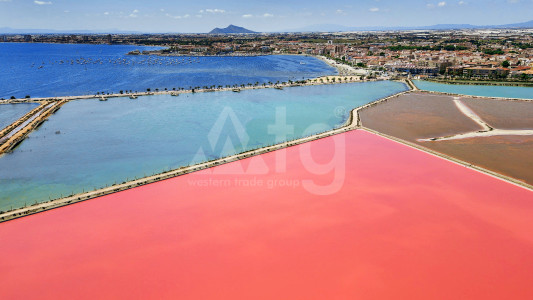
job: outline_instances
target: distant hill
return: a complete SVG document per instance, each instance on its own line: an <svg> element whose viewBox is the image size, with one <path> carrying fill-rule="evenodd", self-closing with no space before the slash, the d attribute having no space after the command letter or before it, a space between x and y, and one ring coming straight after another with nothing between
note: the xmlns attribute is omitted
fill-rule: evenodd
<svg viewBox="0 0 533 300"><path fill-rule="evenodd" d="M526 22L501 25L482 25L460 24L440 24L428 26L399 26L393 27L377 26L355 27L331 24L318 24L296 29L274 32L338 32L361 31L390 31L413 30L450 30L473 29L518 29L533 28L533 20ZM75 30L41 29L22 29L3 27L0 30L0 35L5 34L109 34L144 34L148 32L131 31L116 29L109 29L87 30L83 29ZM209 34L235 34L258 33L232 24L225 28L216 28L209 32ZM159 32L162 33L172 33L170 32Z"/></svg>
<svg viewBox="0 0 533 300"><path fill-rule="evenodd" d="M510 24L504 25L494 26L494 28L533 28L533 20L530 21L521 23Z"/></svg>
<svg viewBox="0 0 533 300"><path fill-rule="evenodd" d="M500 25L482 25L460 24L441 24L430 26L423 27L419 27L419 29L439 30L454 29L500 29L523 28L533 28L533 20L528 22L510 24Z"/></svg>
<svg viewBox="0 0 533 300"><path fill-rule="evenodd" d="M335 32L358 31L381 31L404 30L442 30L465 29L509 29L514 28L518 29L533 28L533 20L528 22L500 25L482 25L460 24L440 24L428 26L394 27L384 27L380 26L366 27L353 27L329 24L313 25L302 28L292 30L288 30L285 32Z"/></svg>
<svg viewBox="0 0 533 300"><path fill-rule="evenodd" d="M253 33L257 33L255 32L242 27L231 25L227 26L229 27L223 28L216 28L209 32L209 34L236 34Z"/></svg>

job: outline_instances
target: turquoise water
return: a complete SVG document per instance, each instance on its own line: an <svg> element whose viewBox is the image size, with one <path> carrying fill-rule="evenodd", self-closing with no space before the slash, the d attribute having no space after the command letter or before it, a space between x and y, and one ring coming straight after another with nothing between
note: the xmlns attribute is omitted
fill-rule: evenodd
<svg viewBox="0 0 533 300"><path fill-rule="evenodd" d="M154 47L144 47L128 45L41 44L37 43L0 43L0 98L8 98L12 96L19 98L29 95L33 97L47 97L77 95L92 95L98 92L113 93L121 90L144 91L149 88L153 90L158 89L188 88L199 86L246 84L259 82L263 83L311 78L336 73L336 70L316 58L300 56L219 57L171 57L149 56L127 56L128 52L136 49L143 50L157 49Z"/></svg>
<svg viewBox="0 0 533 300"><path fill-rule="evenodd" d="M533 87L502 86L474 85L445 84L421 80L412 80L418 88L422 90L450 93L469 95L477 96L492 97L518 98L521 99L533 99Z"/></svg>
<svg viewBox="0 0 533 300"><path fill-rule="evenodd" d="M16 104L0 104L0 130L11 124L24 115L30 111L38 106L38 104L32 103L18 103Z"/></svg>
<svg viewBox="0 0 533 300"><path fill-rule="evenodd" d="M374 82L286 88L282 90L271 89L247 90L239 93L225 92L186 94L176 97L165 95L140 97L134 101L128 98L112 98L105 102L93 99L73 101L66 104L12 152L0 157L0 210L6 209L88 190L179 167L279 142L273 134L279 130L268 130L269 126L275 124L276 116L292 127L293 132L284 138L289 140L335 128L344 124L352 108L407 89L403 83L384 81Z"/></svg>

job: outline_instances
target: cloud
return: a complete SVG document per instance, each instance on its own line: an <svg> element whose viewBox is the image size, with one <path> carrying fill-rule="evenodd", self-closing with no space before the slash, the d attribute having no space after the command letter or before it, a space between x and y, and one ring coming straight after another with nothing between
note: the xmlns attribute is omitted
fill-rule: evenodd
<svg viewBox="0 0 533 300"><path fill-rule="evenodd" d="M111 13L107 12L102 13L105 15L109 15Z"/></svg>
<svg viewBox="0 0 533 300"><path fill-rule="evenodd" d="M198 12L201 13L207 13L218 14L216 13L222 14L226 12L226 11L222 9L218 9L214 8L216 9L203 9Z"/></svg>
<svg viewBox="0 0 533 300"><path fill-rule="evenodd" d="M261 15L255 15L255 16L252 14L245 14L240 17L244 18L255 18L253 17L260 18L270 18L274 17L274 14L269 13L265 13Z"/></svg>
<svg viewBox="0 0 533 300"><path fill-rule="evenodd" d="M369 11L372 12L378 12L380 9L376 7L372 7L374 8L370 8Z"/></svg>
<svg viewBox="0 0 533 300"><path fill-rule="evenodd" d="M467 3L464 1L459 1L458 4L460 5L464 5Z"/></svg>
<svg viewBox="0 0 533 300"><path fill-rule="evenodd" d="M135 9L129 16L129 17L134 18L135 18L139 15L137 15L139 12L139 10Z"/></svg>
<svg viewBox="0 0 533 300"><path fill-rule="evenodd" d="M54 4L50 1L41 1L35 0L37 1L34 1L35 4L40 5L50 5Z"/></svg>
<svg viewBox="0 0 533 300"><path fill-rule="evenodd" d="M342 14L345 12L343 10L339 9L337 9L336 12L338 14Z"/></svg>
<svg viewBox="0 0 533 300"><path fill-rule="evenodd" d="M444 1L442 1L438 3L438 7L442 7L446 6L446 2Z"/></svg>
<svg viewBox="0 0 533 300"><path fill-rule="evenodd" d="M188 18L191 16L188 14L186 14L182 16L178 15L175 16L168 13L164 14L168 17L175 19L183 19ZM198 15L197 16L198 18Z"/></svg>

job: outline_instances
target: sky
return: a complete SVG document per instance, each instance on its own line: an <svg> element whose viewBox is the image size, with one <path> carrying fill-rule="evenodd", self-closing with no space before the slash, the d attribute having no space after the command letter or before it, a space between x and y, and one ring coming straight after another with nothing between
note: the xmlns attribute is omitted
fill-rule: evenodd
<svg viewBox="0 0 533 300"><path fill-rule="evenodd" d="M523 22L533 19L533 0L344 0L339 1L323 0L265 0L261 1L243 0L224 1L216 0L148 0L94 0L90 1L70 0L0 0L0 26L21 29L88 30L122 30L148 32L173 32L196 33L207 32L216 27L225 27L231 24L262 32L283 31L298 29L320 24L331 24L355 27L378 26L414 26L444 24L496 25Z"/></svg>

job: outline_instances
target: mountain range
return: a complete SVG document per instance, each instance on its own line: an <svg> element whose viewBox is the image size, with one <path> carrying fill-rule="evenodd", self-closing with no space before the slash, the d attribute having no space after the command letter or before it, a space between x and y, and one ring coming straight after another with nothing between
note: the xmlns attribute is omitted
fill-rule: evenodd
<svg viewBox="0 0 533 300"><path fill-rule="evenodd" d="M224 28L216 28L210 31L209 34L239 34L252 33L256 33L256 32L249 30L245 28L233 25L229 25L228 27Z"/></svg>
<svg viewBox="0 0 533 300"><path fill-rule="evenodd" d="M362 27L353 27L331 24L325 24L313 25L300 28L274 32L337 32L360 31L387 31L410 30L424 30L481 29L490 29L533 28L533 20L527 22L501 25L482 25L460 24L440 24L428 26L415 26L393 27L378 26ZM6 27L0 28L0 34L105 34L109 33L116 34L141 34L147 32L131 31L114 29L100 30L64 30L42 29L17 29ZM245 28L233 25L223 28L215 28L208 33L212 34L229 34L258 33ZM165 33L176 33L171 31Z"/></svg>
<svg viewBox="0 0 533 300"><path fill-rule="evenodd" d="M374 26L368 27L353 27L330 24L312 25L297 29L288 30L285 32L336 32L359 31L386 31L409 30L449 30L472 29L497 29L528 28L533 28L533 20L527 22L501 25L482 25L460 24L440 24L428 26L395 27Z"/></svg>

